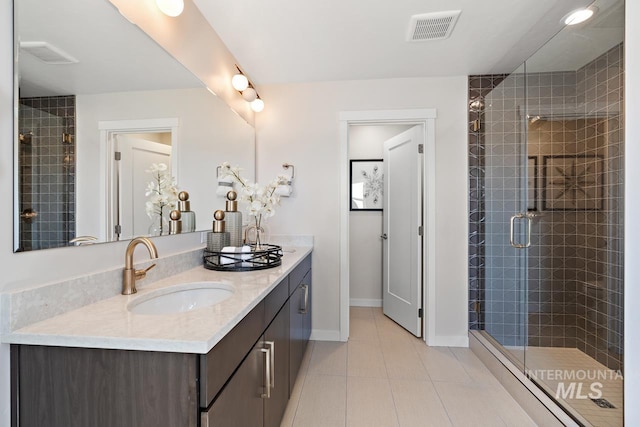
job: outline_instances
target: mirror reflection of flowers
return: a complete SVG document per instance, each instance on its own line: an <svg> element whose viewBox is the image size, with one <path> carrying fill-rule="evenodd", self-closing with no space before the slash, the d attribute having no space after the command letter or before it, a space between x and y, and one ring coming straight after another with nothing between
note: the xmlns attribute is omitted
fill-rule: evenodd
<svg viewBox="0 0 640 427"><path fill-rule="evenodd" d="M175 178L171 175L166 164L162 163L153 163L150 168L144 171L152 175L153 179L148 183L145 195L148 197L145 208L148 216L153 222L151 227L158 227L153 234L157 234L162 235L165 231L164 222L166 222L166 216L170 210L176 206L178 198L178 190L175 182Z"/></svg>
<svg viewBox="0 0 640 427"><path fill-rule="evenodd" d="M241 176L241 169L236 166L232 167L228 162L224 162L221 167L221 177L229 177L240 186L238 193L240 201L246 203L246 211L250 216L254 218L256 230L256 246L260 248L260 232L262 229L262 220L269 218L275 215L275 207L279 205L280 197L275 192L278 185L284 184L288 181L289 177L285 175L279 175L265 186L261 186L254 182L250 182Z"/></svg>

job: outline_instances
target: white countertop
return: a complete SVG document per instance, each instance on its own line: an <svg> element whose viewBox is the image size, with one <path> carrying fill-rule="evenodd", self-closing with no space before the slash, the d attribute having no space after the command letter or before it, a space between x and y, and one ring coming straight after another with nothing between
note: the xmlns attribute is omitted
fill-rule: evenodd
<svg viewBox="0 0 640 427"><path fill-rule="evenodd" d="M138 293L130 296L119 295L30 325L4 335L1 340L6 343L55 346L155 351L205 354L214 346L312 251L312 247L287 247L295 252L284 252L281 266L269 269L249 272L224 272L208 270L201 266L149 284L142 280L137 283ZM236 290L231 297L211 307L206 307L182 313L162 315L149 315L133 314L126 309L129 302L154 290L178 284L200 281L216 281L232 285Z"/></svg>

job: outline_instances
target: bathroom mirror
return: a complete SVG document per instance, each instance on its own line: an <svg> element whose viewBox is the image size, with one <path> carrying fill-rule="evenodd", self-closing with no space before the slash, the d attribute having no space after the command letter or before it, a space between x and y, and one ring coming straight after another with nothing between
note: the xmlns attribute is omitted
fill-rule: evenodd
<svg viewBox="0 0 640 427"><path fill-rule="evenodd" d="M175 178L178 189L188 191L191 208L196 214L196 230L209 229L213 210L224 207L224 198L216 195L216 167L224 161L243 166L245 177L253 179L255 174L255 130L209 90L191 73L136 26L126 20L108 0L14 0L16 79L16 128L14 158L14 248L16 252L130 239L133 235L159 234L146 212L147 186L155 177L146 171L155 163L165 163L168 173Z"/></svg>

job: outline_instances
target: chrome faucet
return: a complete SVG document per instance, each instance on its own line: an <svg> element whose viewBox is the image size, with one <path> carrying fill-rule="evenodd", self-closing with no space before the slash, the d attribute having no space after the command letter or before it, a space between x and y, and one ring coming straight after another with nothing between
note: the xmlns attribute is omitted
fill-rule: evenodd
<svg viewBox="0 0 640 427"><path fill-rule="evenodd" d="M157 248L152 241L145 237L137 237L132 239L127 247L125 255L125 267L123 273L123 282L122 295L129 295L137 292L135 284L136 284L136 280L140 280L145 278L147 272L152 268L156 266L156 263L143 270L135 270L133 266L133 254L136 246L141 243L145 245L149 252L151 260L152 259L158 258Z"/></svg>

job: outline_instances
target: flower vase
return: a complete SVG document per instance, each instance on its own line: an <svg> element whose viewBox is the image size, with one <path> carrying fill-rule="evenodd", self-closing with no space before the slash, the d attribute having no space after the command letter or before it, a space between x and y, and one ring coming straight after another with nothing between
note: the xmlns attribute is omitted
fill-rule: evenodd
<svg viewBox="0 0 640 427"><path fill-rule="evenodd" d="M156 215L148 229L148 236L158 236L165 235L169 234L169 222L167 218L161 215Z"/></svg>
<svg viewBox="0 0 640 427"><path fill-rule="evenodd" d="M264 246L269 240L269 231L268 227L264 224L260 224L257 220L256 223L247 227L246 234L246 243L250 245L255 251L259 251L264 250Z"/></svg>

